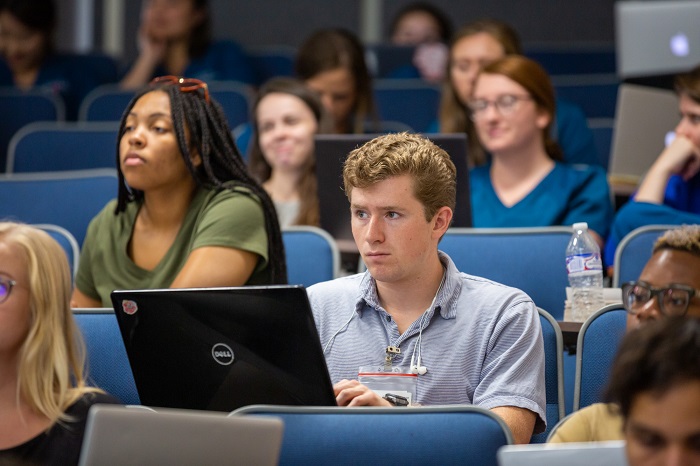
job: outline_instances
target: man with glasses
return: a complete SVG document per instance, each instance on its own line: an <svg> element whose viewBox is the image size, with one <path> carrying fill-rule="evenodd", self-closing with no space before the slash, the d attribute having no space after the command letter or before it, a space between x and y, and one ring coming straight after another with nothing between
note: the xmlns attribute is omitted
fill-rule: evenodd
<svg viewBox="0 0 700 466"><path fill-rule="evenodd" d="M622 296L623 304L628 313L627 320L627 331L631 332L649 322L668 317L687 317L700 318L700 225L688 225L667 231L654 245L652 256L644 267L638 281L627 283L622 286ZM554 432L549 442L576 442L618 440L624 439L622 418L616 405L597 403L584 408L570 415Z"/></svg>

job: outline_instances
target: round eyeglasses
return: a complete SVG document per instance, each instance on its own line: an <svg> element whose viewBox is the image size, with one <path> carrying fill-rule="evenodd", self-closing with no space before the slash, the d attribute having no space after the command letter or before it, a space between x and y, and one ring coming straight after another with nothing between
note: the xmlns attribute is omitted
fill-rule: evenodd
<svg viewBox="0 0 700 466"><path fill-rule="evenodd" d="M682 316L687 312L691 299L700 291L688 286L679 284L672 284L667 287L655 288L644 282L638 281L626 283L622 285L622 298L623 304L627 312L631 314L637 314L642 311L647 302L656 297L658 306L661 312L668 316Z"/></svg>
<svg viewBox="0 0 700 466"><path fill-rule="evenodd" d="M469 102L468 106L470 110L470 118L473 120L478 120L484 118L488 109L492 105L502 115L506 116L514 112L519 101L531 100L531 97L523 95L521 96L509 94L505 94L498 97L494 100L476 99Z"/></svg>
<svg viewBox="0 0 700 466"><path fill-rule="evenodd" d="M0 304L8 299L11 292L16 283L14 280L8 279L0 278Z"/></svg>

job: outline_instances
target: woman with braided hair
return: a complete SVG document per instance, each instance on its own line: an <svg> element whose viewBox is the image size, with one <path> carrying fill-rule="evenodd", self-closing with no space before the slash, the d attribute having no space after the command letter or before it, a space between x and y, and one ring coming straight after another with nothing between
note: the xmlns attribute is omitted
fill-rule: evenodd
<svg viewBox="0 0 700 466"><path fill-rule="evenodd" d="M274 206L267 193L249 174L234 143L223 110L209 95L206 83L198 80L167 76L156 79L129 104L122 118L117 149L117 163L120 185L117 199L111 202L91 221L84 244L73 295L73 307L111 307L110 292L115 289L210 287L286 283L286 268L281 234Z"/></svg>

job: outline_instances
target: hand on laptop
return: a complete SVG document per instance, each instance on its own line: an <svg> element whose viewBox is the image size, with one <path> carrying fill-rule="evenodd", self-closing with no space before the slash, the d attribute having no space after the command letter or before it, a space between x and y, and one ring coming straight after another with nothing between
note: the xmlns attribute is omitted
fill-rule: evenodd
<svg viewBox="0 0 700 466"><path fill-rule="evenodd" d="M336 401L339 406L380 406L389 407L393 406L390 402L382 398L377 394L366 386L360 383L356 380L350 380L344 379L334 385L334 392L336 396Z"/></svg>

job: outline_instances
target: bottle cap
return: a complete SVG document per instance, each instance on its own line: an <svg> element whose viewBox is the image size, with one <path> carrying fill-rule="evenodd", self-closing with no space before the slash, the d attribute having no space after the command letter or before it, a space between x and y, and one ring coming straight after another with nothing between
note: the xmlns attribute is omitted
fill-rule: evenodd
<svg viewBox="0 0 700 466"><path fill-rule="evenodd" d="M573 224L573 230L575 231L582 230L586 230L588 229L588 225L587 222L579 222Z"/></svg>

